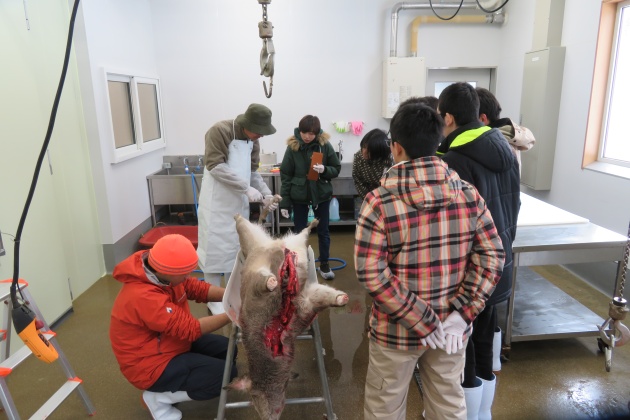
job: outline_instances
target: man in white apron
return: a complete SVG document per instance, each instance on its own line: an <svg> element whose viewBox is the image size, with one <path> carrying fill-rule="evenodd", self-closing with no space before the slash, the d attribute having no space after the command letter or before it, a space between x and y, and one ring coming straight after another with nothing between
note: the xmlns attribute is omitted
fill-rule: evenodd
<svg viewBox="0 0 630 420"><path fill-rule="evenodd" d="M199 265L204 274L205 281L216 286L221 286L221 276L228 281L240 246L235 226L234 216L237 212L249 220L249 202L261 202L272 212L278 205L272 202L273 195L258 172L260 146L258 141L262 136L274 134L276 130L271 123L272 112L265 105L251 104L244 114L240 114L233 120L226 120L218 122L209 129L205 136L205 166L198 206L198 247ZM215 315L224 312L222 302L210 302L207 307Z"/></svg>

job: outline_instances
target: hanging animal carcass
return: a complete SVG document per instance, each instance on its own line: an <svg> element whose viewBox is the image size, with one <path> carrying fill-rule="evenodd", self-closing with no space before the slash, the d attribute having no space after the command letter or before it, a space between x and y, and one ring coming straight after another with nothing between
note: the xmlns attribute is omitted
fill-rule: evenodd
<svg viewBox="0 0 630 420"><path fill-rule="evenodd" d="M311 325L317 313L331 306L345 306L348 301L348 295L331 287L308 280L308 236L311 229L317 226L318 220L314 221L299 234L289 234L280 239L273 239L259 225L255 225L236 214L235 219L242 253L245 258L242 268L240 293L241 303L239 318L244 348L247 354L249 375L234 379L226 388L248 391L259 416L265 420L279 420L285 404L285 391L292 376L291 369L293 363L296 337Z"/></svg>

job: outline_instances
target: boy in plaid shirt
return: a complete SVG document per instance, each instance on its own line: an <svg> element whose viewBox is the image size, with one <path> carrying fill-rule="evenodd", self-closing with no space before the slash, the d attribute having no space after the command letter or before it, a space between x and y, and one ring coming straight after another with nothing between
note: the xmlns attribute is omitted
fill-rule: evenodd
<svg viewBox="0 0 630 420"><path fill-rule="evenodd" d="M396 163L381 180L381 186L367 194L359 215L355 239L355 265L358 279L373 298L369 327L369 361L365 392L364 419L405 419L407 391L416 363L423 383L425 418L466 419L464 394L461 386L465 349L472 321L482 310L502 272L504 257L503 247L485 203L475 188L458 177L435 153L442 138L443 122L434 110L422 104L408 104L398 109L391 122L392 154Z"/></svg>

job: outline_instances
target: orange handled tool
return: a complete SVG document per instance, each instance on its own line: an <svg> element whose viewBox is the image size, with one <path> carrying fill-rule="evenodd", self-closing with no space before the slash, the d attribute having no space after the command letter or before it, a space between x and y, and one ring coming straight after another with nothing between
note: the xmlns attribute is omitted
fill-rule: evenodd
<svg viewBox="0 0 630 420"><path fill-rule="evenodd" d="M26 305L22 304L13 308L12 313L13 324L18 335L37 358L48 363L54 362L58 357L57 351L40 330L45 325L36 318L34 313Z"/></svg>

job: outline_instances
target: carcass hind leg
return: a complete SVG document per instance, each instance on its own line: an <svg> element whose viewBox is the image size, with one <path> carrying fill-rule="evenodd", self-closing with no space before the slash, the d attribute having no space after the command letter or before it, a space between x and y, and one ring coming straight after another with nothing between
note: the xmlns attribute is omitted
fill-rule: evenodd
<svg viewBox="0 0 630 420"><path fill-rule="evenodd" d="M309 225L300 232L296 234L287 234L284 238L285 246L289 249L296 252L300 253L304 252L304 256L308 245L308 238L311 230L317 227L319 223L319 219L314 219Z"/></svg>
<svg viewBox="0 0 630 420"><path fill-rule="evenodd" d="M256 273L256 277L254 290L259 293L263 293L272 292L277 288L278 284L278 279L272 273L267 270L261 270Z"/></svg>
<svg viewBox="0 0 630 420"><path fill-rule="evenodd" d="M330 306L337 307L345 306L348 302L349 298L347 294L343 292L323 284L309 284L304 291L302 302L300 306L304 313L318 312Z"/></svg>
<svg viewBox="0 0 630 420"><path fill-rule="evenodd" d="M268 291L274 291L278 284L278 282L275 276L271 276L267 278L266 283L266 287Z"/></svg>

